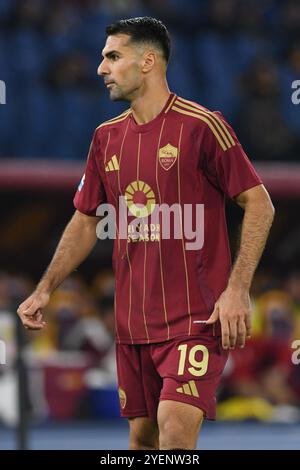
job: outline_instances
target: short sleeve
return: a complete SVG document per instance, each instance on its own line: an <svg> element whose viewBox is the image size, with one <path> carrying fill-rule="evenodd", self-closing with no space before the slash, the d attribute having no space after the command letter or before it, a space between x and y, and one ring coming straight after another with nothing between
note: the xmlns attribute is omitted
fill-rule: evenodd
<svg viewBox="0 0 300 470"><path fill-rule="evenodd" d="M240 193L258 185L263 184L261 180L243 149L233 130L223 117L219 112L210 113L210 117L207 122L200 144L200 166L205 175L210 181L214 185L228 196L232 198Z"/></svg>
<svg viewBox="0 0 300 470"><path fill-rule="evenodd" d="M96 132L95 131L90 147L86 167L85 172L81 180L73 201L75 208L86 215L95 216L99 205L107 202L105 190L99 170L96 163L97 156L99 155L100 151L99 145Z"/></svg>

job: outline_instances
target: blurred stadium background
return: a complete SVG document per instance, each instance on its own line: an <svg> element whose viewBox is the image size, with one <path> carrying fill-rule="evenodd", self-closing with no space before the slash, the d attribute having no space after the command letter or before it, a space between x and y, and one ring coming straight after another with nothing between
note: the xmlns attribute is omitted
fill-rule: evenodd
<svg viewBox="0 0 300 470"><path fill-rule="evenodd" d="M270 192L277 212L269 242L254 280L252 292L254 333L245 350L232 352L219 393L218 423L205 423L198 448L269 449L300 449L300 366L292 363L292 342L300 338L300 106L292 103L292 82L300 79L300 1L293 0L0 0L0 79L6 83L6 105L0 105L0 189L1 193L0 270L0 340L6 343L6 364L0 364L0 449L12 449L26 444L24 429L29 424L28 447L39 449L125 449L127 445L127 424L119 418L113 343L113 295L114 285L110 262L111 242L100 242L90 257L54 294L47 310L48 328L39 335L16 330L16 305L30 293L48 263L62 231L73 212L72 198L81 176L93 130L98 124L120 113L126 105L110 102L96 71L104 41L104 27L116 19L133 16L152 15L165 21L173 37L173 55L168 74L171 89L180 95L222 112L232 125ZM229 203L228 216L232 246L235 251L242 212ZM23 358L25 366L18 389L17 366ZM20 415L23 425L18 442L16 438ZM20 357L17 345L24 342L24 352ZM16 391L22 388L21 403Z"/></svg>

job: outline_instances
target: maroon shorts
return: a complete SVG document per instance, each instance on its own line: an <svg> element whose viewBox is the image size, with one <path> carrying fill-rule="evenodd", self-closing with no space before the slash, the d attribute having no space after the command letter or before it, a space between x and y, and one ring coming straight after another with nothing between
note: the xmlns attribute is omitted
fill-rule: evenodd
<svg viewBox="0 0 300 470"><path fill-rule="evenodd" d="M151 420L156 420L159 400L172 400L193 405L201 409L207 419L215 419L216 413L216 400L215 395L228 355L228 351L222 349L220 337L206 336L193 337L176 339L160 343L135 345L121 344L116 344L116 352L121 415L128 418L148 416Z"/></svg>

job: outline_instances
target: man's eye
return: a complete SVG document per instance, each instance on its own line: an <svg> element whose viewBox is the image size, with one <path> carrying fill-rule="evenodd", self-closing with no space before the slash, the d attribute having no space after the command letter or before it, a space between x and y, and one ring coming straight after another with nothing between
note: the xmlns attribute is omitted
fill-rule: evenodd
<svg viewBox="0 0 300 470"><path fill-rule="evenodd" d="M111 59L114 61L118 59L118 56L116 54L112 54L114 55L111 55Z"/></svg>

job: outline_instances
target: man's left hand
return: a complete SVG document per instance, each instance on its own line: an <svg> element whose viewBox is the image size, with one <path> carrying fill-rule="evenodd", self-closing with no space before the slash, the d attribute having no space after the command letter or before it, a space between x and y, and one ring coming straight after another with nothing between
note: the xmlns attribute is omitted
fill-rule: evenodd
<svg viewBox="0 0 300 470"><path fill-rule="evenodd" d="M234 349L237 345L242 348L245 346L246 338L250 338L251 332L251 304L248 290L241 288L233 288L228 286L224 292L221 295L215 304L214 309L210 317L206 322L206 324L213 324L219 319L221 324L222 338L222 347L225 349Z"/></svg>

